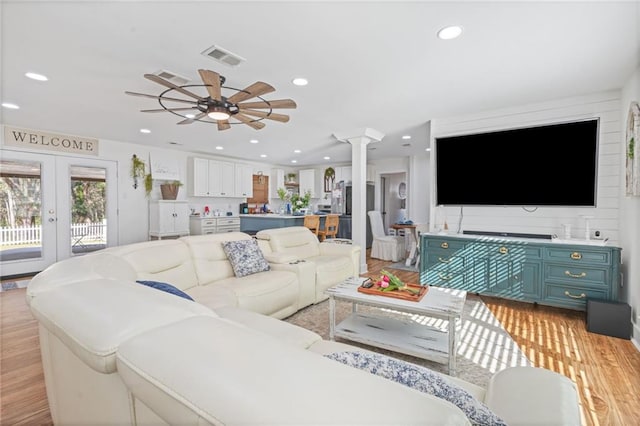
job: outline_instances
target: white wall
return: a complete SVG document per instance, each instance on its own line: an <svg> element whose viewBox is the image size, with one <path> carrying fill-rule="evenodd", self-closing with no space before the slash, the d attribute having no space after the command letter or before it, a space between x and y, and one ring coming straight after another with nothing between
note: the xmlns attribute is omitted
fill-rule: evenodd
<svg viewBox="0 0 640 426"><path fill-rule="evenodd" d="M623 172L620 181L621 188L620 211L620 230L621 228L620 242L623 248L622 254L623 262L624 284L622 297L632 308L633 336L636 346L640 348L640 263L637 259L640 259L640 197L630 197L625 195L625 176ZM638 67L622 90L621 103L621 122L624 130L626 129L627 117L629 106L632 101L640 102L640 69ZM625 156L621 155L619 161L620 166L624 171L625 165Z"/></svg>
<svg viewBox="0 0 640 426"><path fill-rule="evenodd" d="M451 118L431 120L431 146L437 137L468 133L480 132L600 117L598 172L597 208L538 208L530 212L520 207L464 207L461 221L460 207L443 207L450 233L465 230L473 230L561 235L561 223L571 223L574 238L585 235L585 225L581 215L589 215L594 217L590 222L591 230L600 230L603 238L609 238L611 245L620 245L620 207L621 175L620 158L623 152L620 91L607 92L504 109ZM434 224L435 181L431 185L431 230ZM435 170L435 155L431 155L431 167ZM563 165L552 165L557 168Z"/></svg>

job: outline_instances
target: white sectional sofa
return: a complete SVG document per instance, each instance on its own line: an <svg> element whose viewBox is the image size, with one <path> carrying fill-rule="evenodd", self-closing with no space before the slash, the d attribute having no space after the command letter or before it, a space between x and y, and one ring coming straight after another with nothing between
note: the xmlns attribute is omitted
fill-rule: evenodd
<svg viewBox="0 0 640 426"><path fill-rule="evenodd" d="M132 244L58 262L34 277L27 289L27 300L39 326L40 345L50 409L55 424L154 425L164 424L201 425L402 424L469 425L468 417L452 403L326 358L323 354L359 350L344 343L325 341L317 334L277 319L299 309L299 287L316 283L298 283L298 271L272 269L240 278L233 276L233 268L220 250L222 240L250 240L247 234L231 233ZM541 369L518 367L498 372L486 390L452 378L511 424L579 424L577 395L571 382L563 376ZM194 301L136 283L136 279L168 282L192 296ZM308 267L312 261L293 264Z"/></svg>

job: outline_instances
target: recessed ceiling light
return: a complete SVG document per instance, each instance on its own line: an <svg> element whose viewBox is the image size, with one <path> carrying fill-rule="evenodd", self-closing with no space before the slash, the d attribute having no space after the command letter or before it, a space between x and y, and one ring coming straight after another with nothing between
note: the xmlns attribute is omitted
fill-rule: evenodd
<svg viewBox="0 0 640 426"><path fill-rule="evenodd" d="M41 81L48 81L48 79L46 76L39 74L31 72L28 72L24 75L27 77L34 80Z"/></svg>
<svg viewBox="0 0 640 426"><path fill-rule="evenodd" d="M294 78L292 81L293 84L299 86L305 86L308 84L308 80L304 78L298 77L299 78Z"/></svg>
<svg viewBox="0 0 640 426"><path fill-rule="evenodd" d="M20 109L20 107L18 105L10 103L2 103L2 107L9 109Z"/></svg>
<svg viewBox="0 0 640 426"><path fill-rule="evenodd" d="M431 148L426 148L425 151L429 152L430 150L431 152Z"/></svg>
<svg viewBox="0 0 640 426"><path fill-rule="evenodd" d="M301 153L301 150L297 149L296 149L292 152L297 153Z"/></svg>
<svg viewBox="0 0 640 426"><path fill-rule="evenodd" d="M139 130L141 131L139 132L146 134L148 134L152 132L149 129L143 128Z"/></svg>
<svg viewBox="0 0 640 426"><path fill-rule="evenodd" d="M291 160L291 163L297 163L297 160Z"/></svg>
<svg viewBox="0 0 640 426"><path fill-rule="evenodd" d="M221 146L216 146L215 149L218 150L222 150L225 149Z"/></svg>
<svg viewBox="0 0 640 426"><path fill-rule="evenodd" d="M403 134L402 139L406 140L411 139L411 136L409 135L404 135Z"/></svg>
<svg viewBox="0 0 640 426"><path fill-rule="evenodd" d="M324 158L323 156L324 160L330 160L330 157L329 156L325 156Z"/></svg>
<svg viewBox="0 0 640 426"><path fill-rule="evenodd" d="M440 39L447 40L454 39L458 37L462 34L462 27L458 26L450 26L442 28L438 31L437 35Z"/></svg>
<svg viewBox="0 0 640 426"><path fill-rule="evenodd" d="M265 158L268 156L265 154L261 154L260 156L261 158Z"/></svg>
<svg viewBox="0 0 640 426"><path fill-rule="evenodd" d="M185 114L185 117L191 119L195 118L195 114Z"/></svg>
<svg viewBox="0 0 640 426"><path fill-rule="evenodd" d="M250 139L250 143L255 144L259 143L260 142L256 139L252 139L251 141Z"/></svg>

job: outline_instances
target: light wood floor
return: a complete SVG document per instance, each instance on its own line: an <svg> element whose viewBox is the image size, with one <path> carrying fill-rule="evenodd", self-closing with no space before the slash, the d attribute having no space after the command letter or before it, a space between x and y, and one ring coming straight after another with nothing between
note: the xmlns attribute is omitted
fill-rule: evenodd
<svg viewBox="0 0 640 426"><path fill-rule="evenodd" d="M577 384L580 395L583 425L636 425L640 409L640 354L630 341L586 332L584 313L492 298L483 297L484 301L529 358L536 365L564 374ZM37 326L25 302L25 289L17 289L0 293L0 425L52 425L47 402L38 342ZM369 275L374 276L391 263L370 259L368 263ZM406 282L418 282L418 274L398 270L392 271Z"/></svg>

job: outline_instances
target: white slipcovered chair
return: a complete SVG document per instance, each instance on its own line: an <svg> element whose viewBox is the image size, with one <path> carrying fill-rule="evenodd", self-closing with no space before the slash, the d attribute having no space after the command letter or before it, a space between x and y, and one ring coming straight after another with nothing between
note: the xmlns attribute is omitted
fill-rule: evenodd
<svg viewBox="0 0 640 426"><path fill-rule="evenodd" d="M403 236L386 235L384 228L380 211L368 211L373 239L370 257L388 261L397 262L404 258L405 252L405 244Z"/></svg>

